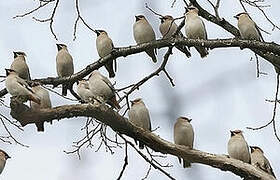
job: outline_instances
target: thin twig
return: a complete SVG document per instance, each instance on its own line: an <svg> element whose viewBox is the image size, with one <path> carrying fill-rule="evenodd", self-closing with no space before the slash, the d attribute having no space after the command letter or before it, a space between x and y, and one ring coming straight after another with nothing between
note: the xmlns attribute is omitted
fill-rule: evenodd
<svg viewBox="0 0 280 180"><path fill-rule="evenodd" d="M56 0L56 3L54 7L50 18L44 19L39 19L35 17L33 17L33 19L39 22L46 22L50 21L49 25L51 32L56 40L58 40L58 39L55 33L54 34L53 26L54 18L58 5L60 0Z"/></svg>
<svg viewBox="0 0 280 180"><path fill-rule="evenodd" d="M73 42L76 38L77 25L79 20L81 20L84 25L90 30L93 32L95 32L95 30L88 25L85 21L83 17L81 15L79 8L79 0L75 0L76 11L77 13L77 17L74 24L73 40Z"/></svg>
<svg viewBox="0 0 280 180"><path fill-rule="evenodd" d="M31 14L37 11L43 7L47 5L51 2L54 2L52 1L47 1L49 2L41 3L40 2L39 6L23 14L14 16L13 19L17 18L21 18Z"/></svg>
<svg viewBox="0 0 280 180"><path fill-rule="evenodd" d="M264 128L271 124L272 122L273 126L274 133L279 142L280 142L280 139L277 133L276 128L275 120L276 114L277 104L277 100L279 88L279 76L280 74L277 74L277 83L275 97L274 103L273 114L271 121L270 121L266 124L262 126L254 128L250 127L247 127L247 129L255 130L259 130Z"/></svg>
<svg viewBox="0 0 280 180"><path fill-rule="evenodd" d="M118 178L116 179L119 180L120 180L128 164L128 157L127 148L128 146L126 141L125 143L125 155L123 167Z"/></svg>
<svg viewBox="0 0 280 180"><path fill-rule="evenodd" d="M163 17L164 17L164 16L156 12L152 9L149 7L147 3L145 3L145 8L149 9L151 12L158 16Z"/></svg>
<svg viewBox="0 0 280 180"><path fill-rule="evenodd" d="M153 168L158 170L164 174L169 178L173 180L175 180L175 178L174 178L168 173L160 167L154 163L150 160L149 159L146 155L144 155L141 151L137 149L135 145L126 139L121 135L119 134L120 137L134 149L144 160L150 164Z"/></svg>

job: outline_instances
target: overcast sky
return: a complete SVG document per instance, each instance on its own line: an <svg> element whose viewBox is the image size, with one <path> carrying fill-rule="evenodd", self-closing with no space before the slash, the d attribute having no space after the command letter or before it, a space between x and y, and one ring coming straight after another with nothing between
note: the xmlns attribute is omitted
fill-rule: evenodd
<svg viewBox="0 0 280 180"><path fill-rule="evenodd" d="M265 102L265 99L273 99L275 94L276 78L273 66L260 57L260 70L269 74L256 79L256 66L254 54L246 49L241 51L237 48L211 50L208 58L202 59L195 50L191 49L192 57L188 59L175 49L166 68L174 80L176 85L173 89L164 74L149 81L131 95L130 100L141 96L149 109L153 127L160 127L155 133L167 140L173 141L173 124L178 116L186 116L193 119L192 123L195 133L195 139L194 148L211 153L227 154L227 143L230 136L229 130L240 129L244 131L244 135L249 145L256 145L261 147L272 164L275 174L280 177L280 163L279 154L280 144L276 139L270 126L262 130L256 131L246 130L247 126L260 126L271 120L273 108L273 104ZM85 135L81 130L87 118L74 118L54 122L52 125L45 124L45 133L37 133L35 125L24 126L24 133L12 128L13 135L21 142L31 147L25 148L19 145L10 145L0 142L0 148L6 151L12 158L8 160L5 169L1 175L1 180L22 179L36 180L85 179L116 179L123 166L124 149L117 148L113 156L102 147L99 151L95 152L100 142L98 138L94 138L95 146L91 149L83 148L81 152L82 161L75 155L66 155L63 150L72 150L72 143ZM54 19L54 30L59 40L55 40L50 32L48 23L41 23L34 21L31 17L48 18L54 5L47 7L36 13L22 19L11 19L15 15L23 13L37 6L37 2L33 0L10 0L0 2L0 53L1 63L0 74L4 76L4 69L9 67L13 59L13 51L24 51L27 55L27 62L29 66L32 78L49 77L56 77L55 58L57 51L55 43L66 43L74 60L75 72L79 71L98 59L95 43L96 36L79 22L77 32L77 39L73 41L73 26L76 15L73 1L61 1ZM134 14L145 14L157 34L157 38L161 38L158 28L160 20L144 7L146 2L159 13L172 15L176 17L182 16L184 12L184 4L179 0L171 9L172 0L166 1L159 0L135 1L124 0L120 1L109 1L85 0L80 2L81 14L91 27L98 29L105 29L117 47L127 46L135 44L132 33L132 26L134 22ZM116 82L116 87L120 88L138 81L159 66L166 48L159 50L158 63L154 65L145 53L138 54L118 59L118 70L112 82ZM239 178L231 173L222 171L195 163L191 169L183 169L174 156L168 156L160 162L170 163L174 166L165 170L177 179L224 179L233 180ZM150 166L129 147L129 165L123 175L123 179L142 179ZM260 12L250 8L249 13L259 26L271 33L271 35L263 34L265 40L279 43L280 35L279 30L271 31L272 27L264 18ZM221 1L220 16L226 19L236 27L237 21L232 17L243 10L237 1ZM221 38L229 38L234 37L219 27L204 20L210 39ZM279 13L280 1L266 1L272 6L265 9L272 22L280 23ZM50 92L53 106L76 103L62 98ZM167 179L158 170L152 170L148 179ZM201 0L201 5L213 13L210 5L206 1ZM1 113L10 118L9 109L1 106ZM5 95L5 100L8 105L10 95ZM101 72L107 75L105 69L101 68ZM2 127L0 136L5 133ZM5 87L2 81L0 88Z"/></svg>

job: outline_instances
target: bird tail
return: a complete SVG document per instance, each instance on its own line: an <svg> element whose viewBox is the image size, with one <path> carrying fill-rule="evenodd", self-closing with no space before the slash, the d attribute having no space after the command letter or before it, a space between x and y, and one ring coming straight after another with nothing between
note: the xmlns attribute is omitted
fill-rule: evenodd
<svg viewBox="0 0 280 180"><path fill-rule="evenodd" d="M141 142L139 142L139 147L140 149L144 149L144 144Z"/></svg>
<svg viewBox="0 0 280 180"><path fill-rule="evenodd" d="M44 123L42 122L37 122L39 123L35 123L36 127L37 127L37 131L40 132L44 132Z"/></svg>
<svg viewBox="0 0 280 180"><path fill-rule="evenodd" d="M191 167L191 163L189 161L185 160L183 160L183 167L186 168L190 168Z"/></svg>
<svg viewBox="0 0 280 180"><path fill-rule="evenodd" d="M199 53L201 57L202 58L206 57L209 53L207 49L203 47L195 47L196 49Z"/></svg>
<svg viewBox="0 0 280 180"><path fill-rule="evenodd" d="M65 96L67 95L67 86L68 85L64 84L62 86L62 95Z"/></svg>
<svg viewBox="0 0 280 180"><path fill-rule="evenodd" d="M152 59L152 60L155 64L157 61L157 59L155 55L155 49L149 49L145 51Z"/></svg>
<svg viewBox="0 0 280 180"><path fill-rule="evenodd" d="M116 97L115 96L111 98L111 102L110 106L112 104L113 107L117 109L121 109L121 108L117 100L116 101Z"/></svg>
<svg viewBox="0 0 280 180"><path fill-rule="evenodd" d="M41 102L40 98L35 96L36 95L31 94L29 95L28 96L29 100L30 100L38 104L41 104Z"/></svg>
<svg viewBox="0 0 280 180"><path fill-rule="evenodd" d="M113 67L113 60L112 60L106 64L105 63L105 67L109 74L110 79L111 78L115 77L115 75Z"/></svg>
<svg viewBox="0 0 280 180"><path fill-rule="evenodd" d="M182 52L189 58L191 57L191 54L188 49L184 46L175 46L178 50Z"/></svg>

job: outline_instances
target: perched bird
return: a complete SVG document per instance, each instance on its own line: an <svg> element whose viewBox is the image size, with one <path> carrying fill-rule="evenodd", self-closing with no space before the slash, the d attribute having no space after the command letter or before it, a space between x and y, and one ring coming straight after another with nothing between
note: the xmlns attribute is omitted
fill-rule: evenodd
<svg viewBox="0 0 280 180"><path fill-rule="evenodd" d="M57 52L56 61L56 65L57 73L59 77L64 77L71 76L74 72L74 68L72 56L69 53L66 45L62 44L57 44L58 54ZM66 83L62 85L62 95L65 96L67 95L67 89L72 89L73 84Z"/></svg>
<svg viewBox="0 0 280 180"><path fill-rule="evenodd" d="M0 149L0 174L1 174L5 166L6 162L7 159L11 158L6 152Z"/></svg>
<svg viewBox="0 0 280 180"><path fill-rule="evenodd" d="M246 163L250 163L251 161L251 159L248 145L247 144L241 130L233 130L235 131L230 131L231 133L231 137L229 141L228 142L228 153L231 158L234 158L242 161Z"/></svg>
<svg viewBox="0 0 280 180"><path fill-rule="evenodd" d="M113 43L111 39L108 35L106 31L102 30L97 30L93 31L97 34L96 45L97 51L100 57L102 58L106 56L111 53L114 47ZM105 65L106 70L108 71L109 75L110 78L115 77L115 75L113 67L113 61L117 61L115 60L116 59L112 60L106 64Z"/></svg>
<svg viewBox="0 0 280 180"><path fill-rule="evenodd" d="M251 152L251 164L259 168L275 177L276 177L268 160L264 155L264 154L263 150L259 147L255 146L250 146Z"/></svg>
<svg viewBox="0 0 280 180"><path fill-rule="evenodd" d="M190 39L200 39L207 40L207 34L205 26L203 21L202 20L198 15L198 9L195 7L194 6L190 6L185 14L185 29L186 37ZM196 49L199 53L202 59L208 55L208 51L205 47L199 46L195 46Z"/></svg>
<svg viewBox="0 0 280 180"><path fill-rule="evenodd" d="M49 93L48 91L41 86L39 85L37 85L32 87L32 90L36 96L37 95L40 99L40 102L42 103L38 104L36 103L31 101L30 105L32 110L36 111L40 109L49 108L51 108L52 107L50 98ZM37 122L39 123L35 123L38 131L44 131L44 126L43 122Z"/></svg>
<svg viewBox="0 0 280 180"><path fill-rule="evenodd" d="M86 102L90 102L93 97L93 95L91 91L90 90L89 86L89 82L85 80L80 80L82 81L79 81L77 88L77 94L81 97L82 101Z"/></svg>
<svg viewBox="0 0 280 180"><path fill-rule="evenodd" d="M161 23L159 27L159 29L163 37L163 39L170 38L176 31L178 27L174 20L172 16L168 15L165 16L161 17L160 16ZM175 47L184 53L187 57L191 57L191 55L187 48L184 46L180 46L176 45ZM180 30L176 36L177 37L183 37L183 35Z"/></svg>
<svg viewBox="0 0 280 180"><path fill-rule="evenodd" d="M120 109L120 107L116 99L115 91L113 86L109 79L102 75L98 70L94 70L91 74L89 78L89 88L90 90L93 95L93 97L97 99L102 98L102 101L104 101L113 107L117 109Z"/></svg>
<svg viewBox="0 0 280 180"><path fill-rule="evenodd" d="M259 30L256 24L250 17L246 12L241 12L243 13L240 13L235 16L234 16L238 21L238 28L241 35L241 38L247 40L252 40L263 41L263 39Z"/></svg>
<svg viewBox="0 0 280 180"><path fill-rule="evenodd" d="M141 98L134 99L136 100L131 101L131 107L129 111L128 110L129 121L130 121L135 125L144 129L144 130L151 131L151 124L149 112ZM141 142L139 142L139 148L142 149L144 148L144 144Z"/></svg>
<svg viewBox="0 0 280 180"><path fill-rule="evenodd" d="M15 71L11 69L5 69L6 71L6 76L5 85L7 89L8 92L13 96L26 96L28 99L29 100L33 101L39 104L41 103L39 97L37 97L25 81L25 80L19 77L16 71Z"/></svg>
<svg viewBox="0 0 280 180"><path fill-rule="evenodd" d="M136 21L133 26L133 32L134 38L137 44L145 43L156 40L154 31L152 28L152 27L143 15L137 15L139 16L135 16L136 20ZM156 63L157 61L155 53L156 53L156 49L152 48L154 49L147 49L145 52L151 57L153 62Z"/></svg>
<svg viewBox="0 0 280 180"><path fill-rule="evenodd" d="M185 117L179 117L176 122L174 126L174 140L175 144L187 146L191 148L192 150L193 146L194 138L194 133L192 125L190 123L191 121L192 120ZM186 168L191 167L191 163L188 161L184 159L183 162L183 167ZM179 157L179 161L181 164L181 160Z"/></svg>
<svg viewBox="0 0 280 180"><path fill-rule="evenodd" d="M25 57L27 55L23 52L13 52L14 54L14 60L11 65L10 68L11 69L15 70L18 74L20 78L28 80L31 80L29 69L29 68L26 62Z"/></svg>

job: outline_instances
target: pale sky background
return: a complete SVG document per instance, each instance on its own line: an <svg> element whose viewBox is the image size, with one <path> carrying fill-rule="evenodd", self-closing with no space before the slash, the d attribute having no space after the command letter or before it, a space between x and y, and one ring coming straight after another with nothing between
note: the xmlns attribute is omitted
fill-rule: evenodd
<svg viewBox="0 0 280 180"><path fill-rule="evenodd" d="M174 80L176 85L173 89L164 74L151 80L141 87L139 91L135 91L129 98L143 97L145 104L149 108L153 127L161 126L155 133L167 140L173 141L173 125L177 117L183 115L193 119L192 123L195 133L195 139L194 148L211 153L227 154L227 143L230 136L229 130L242 129L249 145L256 145L261 147L270 161L276 175L280 178L280 161L279 154L280 144L276 139L270 126L262 130L256 131L247 130L246 126L260 126L271 120L273 108L273 104L265 102L265 99L273 99L275 94L276 78L272 65L261 59L260 64L261 70L269 74L256 79L256 67L254 55L251 51L237 48L211 50L207 58L202 60L195 50L191 49L192 56L189 60L175 49L167 66L168 71ZM45 133L37 133L35 125L29 125L24 128L24 132L12 129L13 135L21 142L31 147L25 148L19 145L10 145L0 142L0 148L6 151L12 158L8 160L5 169L1 175L1 180L22 179L36 180L85 179L116 179L122 169L124 156L124 149L117 148L114 154L106 153L104 147L95 152L100 142L99 138L94 139L95 147L91 149L83 148L81 152L82 161L75 154L67 155L62 150L72 150L71 144L85 134L80 130L85 122L86 118L75 118L67 120L54 121L53 125L45 124ZM11 19L15 15L20 14L37 6L37 2L33 0L10 0L0 2L0 55L1 61L0 74L4 76L4 69L9 67L13 59L13 51L24 51L27 55L27 60L31 73L32 78L49 77L56 77L55 58L57 51L55 43L59 42L67 44L68 48L74 59L75 73L98 59L95 43L96 36L79 22L76 41L72 41L73 37L73 27L76 16L74 5L74 1L61 1L55 16L54 30L60 41L55 40L50 32L48 23L39 23L31 19L34 15L39 18L48 18L53 6L47 7L36 13L21 19ZM179 18L184 12L184 4L179 0L171 9L172 0L167 1L157 0L135 1L125 0L119 1L105 0L101 2L96 0L85 0L80 2L81 13L90 26L97 29L105 29L113 40L116 47L135 45L132 33L132 26L134 22L134 14L145 14L157 34L157 38L161 37L158 28L160 20L144 7L146 2L159 13L172 15ZM116 81L116 87L120 88L138 81L150 73L159 66L166 48L159 50L158 63L154 65L147 55L143 53L118 59L118 72L112 81ZM183 169L174 156L167 156L162 162L171 163L174 167L164 169L177 179L225 179L232 180L241 178L230 173L199 164L193 164L192 169ZM123 179L140 179L144 177L149 166L139 155L129 148L129 167L124 171ZM258 25L272 34L263 34L265 41L273 41L279 44L280 34L279 30L271 31L272 27L263 17L261 13L251 8L249 12ZM221 0L220 15L236 26L238 22L232 17L243 10L237 0L233 1ZM204 20L210 39L219 38L230 38L233 36L217 26ZM279 25L280 19L279 13L280 1L270 0L266 2L272 6L265 10L268 16ZM75 103L64 99L50 92L53 106ZM152 170L148 179L167 179L163 174L156 170ZM9 109L1 106L1 113L10 118ZM213 13L211 6L205 1L201 0L203 6ZM10 95L5 95L5 100L8 105ZM103 67L100 71L107 75ZM0 88L5 87L2 81ZM5 130L1 128L1 136ZM279 115L276 120L279 124Z"/></svg>

